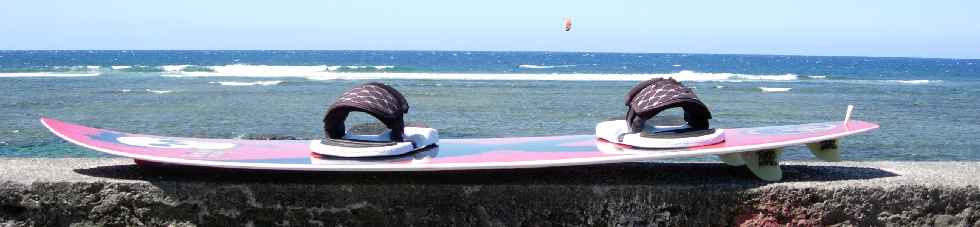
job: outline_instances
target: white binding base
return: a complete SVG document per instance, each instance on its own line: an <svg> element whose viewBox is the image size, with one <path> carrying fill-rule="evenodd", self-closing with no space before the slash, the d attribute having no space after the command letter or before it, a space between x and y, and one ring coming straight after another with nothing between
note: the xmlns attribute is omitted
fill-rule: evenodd
<svg viewBox="0 0 980 227"><path fill-rule="evenodd" d="M411 154L399 156L394 156L389 159L385 159L385 161L394 162L398 162L416 164L422 165L430 163L438 154L438 147L425 147ZM348 159L326 158L311 157L310 160L312 164L319 165L366 165L377 164L378 160L376 159L362 159L354 158Z"/></svg>
<svg viewBox="0 0 980 227"><path fill-rule="evenodd" d="M812 154L813 154L819 159L825 161L833 162L837 162L842 160L840 154L838 146L839 140L827 140L813 143L807 143L807 146Z"/></svg>
<svg viewBox="0 0 980 227"><path fill-rule="evenodd" d="M404 127L404 142L400 142L390 146L374 147L347 147L327 145L323 144L318 140L311 141L310 148L314 153L332 156L357 158L358 157L371 157L400 155L438 143L439 138L437 129L414 127ZM390 130L378 135L360 135L346 134L343 139L351 140L372 141L390 141Z"/></svg>
<svg viewBox="0 0 980 227"><path fill-rule="evenodd" d="M776 149L771 149L749 152L740 153L743 160L744 160L745 164L754 175L763 180L768 181L780 181L782 178L782 172L779 163L779 158L782 153L782 148L774 148Z"/></svg>
<svg viewBox="0 0 980 227"><path fill-rule="evenodd" d="M693 137L677 138L653 138L643 137L638 133L629 133L629 128L626 120L612 120L598 123L596 127L596 136L611 142L643 148L682 148L691 147L714 144L723 142L725 138L723 129L715 129L715 132L711 134ZM657 132L689 128L687 124L678 126L648 126L644 131L653 132Z"/></svg>

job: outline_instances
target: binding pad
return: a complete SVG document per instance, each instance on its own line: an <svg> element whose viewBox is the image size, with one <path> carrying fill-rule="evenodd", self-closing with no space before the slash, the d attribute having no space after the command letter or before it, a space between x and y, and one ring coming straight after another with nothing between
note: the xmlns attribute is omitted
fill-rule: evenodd
<svg viewBox="0 0 980 227"><path fill-rule="evenodd" d="M345 93L330 106L324 119L324 128L326 139L319 141L312 141L310 147L313 152L322 155L342 157L372 157L400 155L436 144L439 138L437 130L431 128L413 127L405 127L404 114L408 112L409 108L407 101L397 90L381 83L373 82L356 87ZM346 129L344 123L350 112L364 112L376 118L389 129L380 135L357 135L349 133Z"/></svg>
<svg viewBox="0 0 980 227"><path fill-rule="evenodd" d="M646 126L644 130L638 133L630 133L626 120L613 120L599 123L596 127L596 135L600 138L615 143L627 145L642 148L681 148L714 144L719 143L724 141L724 129L708 129L704 130L694 129L687 125L677 126Z"/></svg>
<svg viewBox="0 0 980 227"><path fill-rule="evenodd" d="M680 148L707 145L724 142L724 129L710 129L708 119L712 118L707 106L703 104L691 90L675 80L658 78L642 82L630 90L626 97L625 104L628 108L625 120L615 120L600 122L596 127L596 137L615 143L642 148ZM647 121L663 111L672 108L682 108L684 112L685 125L667 126L646 125Z"/></svg>

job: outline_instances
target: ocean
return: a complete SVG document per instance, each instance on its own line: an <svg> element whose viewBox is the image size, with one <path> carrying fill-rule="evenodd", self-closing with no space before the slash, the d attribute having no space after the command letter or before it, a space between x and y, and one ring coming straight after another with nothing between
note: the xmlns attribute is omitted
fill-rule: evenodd
<svg viewBox="0 0 980 227"><path fill-rule="evenodd" d="M99 51L0 51L0 157L109 157L97 152L71 145L48 132L37 120L41 116L121 131L170 136L218 138L258 138L276 136L311 139L322 138L322 118L327 106L346 89L370 81L383 81L402 91L412 106L406 121L423 123L439 130L442 138L466 138L592 134L597 122L624 114L623 95L639 81L656 77L672 77L693 88L713 113L712 126L728 128L794 124L841 120L847 105L856 105L853 118L879 123L882 128L842 140L843 158L850 160L980 160L980 97L980 60L958 59L631 53L428 51ZM803 147L791 147L785 153L788 160L813 160ZM353 121L371 121L363 115ZM763 92L782 88L783 92Z"/></svg>

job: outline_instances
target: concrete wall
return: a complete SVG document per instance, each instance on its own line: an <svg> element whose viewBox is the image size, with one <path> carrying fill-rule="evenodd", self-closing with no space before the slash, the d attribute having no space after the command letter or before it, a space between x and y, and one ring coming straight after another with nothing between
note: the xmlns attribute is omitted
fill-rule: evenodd
<svg viewBox="0 0 980 227"><path fill-rule="evenodd" d="M519 170L420 173L323 173L279 172L163 167L139 167L124 159L0 159L0 224L41 226L92 225L253 225L257 226L294 225L334 226L339 225L469 225L492 226L537 225L709 225L717 226L777 224L886 226L897 225L980 226L980 191L976 172L980 163L948 162L916 162L792 163L784 166L786 180L777 184L755 180L747 170L716 163L645 163Z"/></svg>

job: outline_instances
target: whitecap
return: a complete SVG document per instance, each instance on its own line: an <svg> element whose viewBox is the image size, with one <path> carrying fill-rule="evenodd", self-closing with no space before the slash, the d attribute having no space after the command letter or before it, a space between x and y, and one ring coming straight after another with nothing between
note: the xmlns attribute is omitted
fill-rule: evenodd
<svg viewBox="0 0 980 227"><path fill-rule="evenodd" d="M374 68L378 70L381 70L394 68L394 66L386 65L382 65L378 66L371 66Z"/></svg>
<svg viewBox="0 0 980 227"><path fill-rule="evenodd" d="M285 82L283 81L278 80L274 81L261 81L245 82L223 81L218 81L210 82L208 83L215 84L219 84L223 86L256 86L254 85L266 86L279 84Z"/></svg>
<svg viewBox="0 0 980 227"><path fill-rule="evenodd" d="M169 90L158 90L146 89L147 92L155 94L166 94L174 92L175 91Z"/></svg>
<svg viewBox="0 0 980 227"><path fill-rule="evenodd" d="M111 66L111 69L115 70L124 69L128 69L133 67L131 66Z"/></svg>
<svg viewBox="0 0 980 227"><path fill-rule="evenodd" d="M430 80L513 80L560 81L641 81L653 78L673 78L680 81L713 81L730 82L753 81L786 81L795 79L796 75L750 75L726 73L704 73L689 71L682 71L677 73L657 74L478 74L456 73L332 73L328 72L307 76L305 77L312 80L356 80L389 79Z"/></svg>
<svg viewBox="0 0 980 227"><path fill-rule="evenodd" d="M192 65L165 65L160 67L167 72L175 72L183 70L183 69L188 67Z"/></svg>
<svg viewBox="0 0 980 227"><path fill-rule="evenodd" d="M301 77L316 80L338 80L397 79L428 80L515 80L566 81L640 81L655 78L673 78L680 81L713 81L730 82L753 81L778 81L782 82L797 80L798 76L793 74L773 75L764 75L725 73L709 73L686 70L673 73L623 74L516 74L509 73L505 74L461 73L399 73L375 72L361 72L341 73L335 71L342 67L355 69L369 66L277 66L255 65L228 65L224 66L211 66L212 72L184 72L161 75L167 77L249 77L264 78Z"/></svg>
<svg viewBox="0 0 980 227"><path fill-rule="evenodd" d="M737 75L732 75L732 79L758 80L784 81L794 80L798 80L798 76L794 74L772 75L753 75L735 74Z"/></svg>
<svg viewBox="0 0 980 227"><path fill-rule="evenodd" d="M931 82L933 81L927 80L897 80L896 82L904 84L926 84Z"/></svg>
<svg viewBox="0 0 980 227"><path fill-rule="evenodd" d="M786 92L791 90L793 88L785 88L767 87L757 87L764 92Z"/></svg>
<svg viewBox="0 0 980 227"><path fill-rule="evenodd" d="M815 79L825 79L828 77L826 76L808 76L808 78Z"/></svg>

